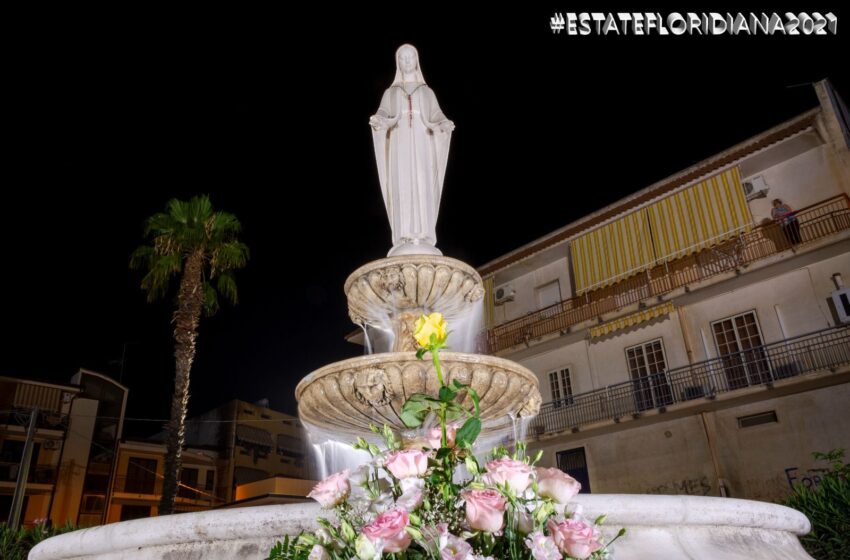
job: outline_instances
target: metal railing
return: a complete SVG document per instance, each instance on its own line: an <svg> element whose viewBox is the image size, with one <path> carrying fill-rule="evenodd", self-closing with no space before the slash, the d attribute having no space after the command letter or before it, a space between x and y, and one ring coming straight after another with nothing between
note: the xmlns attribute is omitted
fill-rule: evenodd
<svg viewBox="0 0 850 560"><path fill-rule="evenodd" d="M159 477L154 478L140 477L116 476L113 485L113 492L118 493L135 494L143 496L148 496L152 499L158 499L162 494L163 479ZM192 500L204 502L221 501L222 495L219 488L207 490L202 482L194 483L185 482L178 486L177 497Z"/></svg>
<svg viewBox="0 0 850 560"><path fill-rule="evenodd" d="M553 305L494 327L487 331L486 352L497 352L545 335L564 331L575 325L606 313L613 312L655 296L666 294L676 289L713 277L786 250L793 246L778 224L772 222L760 226L716 246L664 264L610 286L562 301ZM795 212L800 228L800 245L804 244L850 229L850 199L845 195L840 195Z"/></svg>
<svg viewBox="0 0 850 560"><path fill-rule="evenodd" d="M37 424L37 429L67 430L69 419L69 415L57 412L42 411L39 412ZM0 414L0 425L20 426L26 428L29 422L30 409L17 408L13 408Z"/></svg>
<svg viewBox="0 0 850 560"><path fill-rule="evenodd" d="M33 465L30 465L27 481L28 483L43 484L54 484L56 481L57 467L50 465ZM20 467L20 462L0 461L0 482L16 482Z"/></svg>
<svg viewBox="0 0 850 560"><path fill-rule="evenodd" d="M537 436L580 428L585 425L606 420L618 421L623 418L638 416L643 411L703 398L712 399L718 394L755 386L769 385L776 381L850 364L850 326L841 326L828 329L752 348L694 364L635 379L590 392L573 395L563 400L543 404L537 417L530 424L530 435Z"/></svg>

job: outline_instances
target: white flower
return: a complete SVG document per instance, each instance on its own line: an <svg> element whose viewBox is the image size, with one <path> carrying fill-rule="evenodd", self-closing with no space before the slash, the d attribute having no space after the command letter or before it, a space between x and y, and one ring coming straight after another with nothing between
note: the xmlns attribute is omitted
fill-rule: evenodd
<svg viewBox="0 0 850 560"><path fill-rule="evenodd" d="M561 560L562 556L552 537L545 536L542 532L538 531L529 535L525 542L535 560Z"/></svg>

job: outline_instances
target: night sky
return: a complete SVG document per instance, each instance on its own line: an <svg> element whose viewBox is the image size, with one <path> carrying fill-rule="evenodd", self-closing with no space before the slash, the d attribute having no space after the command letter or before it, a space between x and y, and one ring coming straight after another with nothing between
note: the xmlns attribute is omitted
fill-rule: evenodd
<svg viewBox="0 0 850 560"><path fill-rule="evenodd" d="M550 9L487 6L467 16L439 8L373 11L317 9L313 12L117 12L45 14L5 23L16 30L4 66L6 142L2 203L2 375L66 382L80 366L118 377L124 347L123 381L130 389L130 417L166 418L173 384L172 299L149 305L139 287L140 273L128 269L129 254L140 243L144 218L163 209L167 199L208 192L216 207L238 215L252 256L248 267L236 274L242 303L202 322L192 381L191 413L200 412L237 397L251 402L267 396L275 409L295 413L294 385L313 368L363 352L343 339L351 330L342 289L346 276L361 264L384 256L390 246L390 232L379 189L368 120L393 77L395 48L408 41L419 49L422 70L447 116L456 123L437 230L442 253L477 266L817 105L811 82L828 76L845 100L850 100L847 29L850 13L832 8L838 19L838 37L570 37L551 33L548 21L554 10L587 9L558 3ZM131 421L126 432L142 436L159 426Z"/></svg>

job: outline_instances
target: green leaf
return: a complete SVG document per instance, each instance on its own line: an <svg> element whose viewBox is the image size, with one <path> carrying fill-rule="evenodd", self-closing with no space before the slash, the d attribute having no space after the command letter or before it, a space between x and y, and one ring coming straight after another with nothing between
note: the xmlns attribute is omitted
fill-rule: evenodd
<svg viewBox="0 0 850 560"><path fill-rule="evenodd" d="M422 540L423 536L420 530L412 526L406 526L405 531L415 540Z"/></svg>
<svg viewBox="0 0 850 560"><path fill-rule="evenodd" d="M478 394L472 387L468 387L467 390L468 393L473 402L476 417L480 417L480 398Z"/></svg>
<svg viewBox="0 0 850 560"><path fill-rule="evenodd" d="M442 402L448 403L454 400L457 394L457 390L449 386L442 386L439 391L439 397Z"/></svg>
<svg viewBox="0 0 850 560"><path fill-rule="evenodd" d="M481 423L480 419L476 417L472 417L467 420L457 432L455 441L472 444L478 436L481 430Z"/></svg>
<svg viewBox="0 0 850 560"><path fill-rule="evenodd" d="M346 541L351 542L355 540L357 536L350 522L343 520L341 525L342 531L343 536Z"/></svg>
<svg viewBox="0 0 850 560"><path fill-rule="evenodd" d="M417 350L416 354L416 358L420 360L422 360L424 355L428 350L427 348L421 348Z"/></svg>

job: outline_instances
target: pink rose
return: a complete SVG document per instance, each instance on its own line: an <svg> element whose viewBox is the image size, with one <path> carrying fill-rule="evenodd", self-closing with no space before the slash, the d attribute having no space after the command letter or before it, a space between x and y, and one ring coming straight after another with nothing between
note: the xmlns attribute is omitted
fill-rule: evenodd
<svg viewBox="0 0 850 560"><path fill-rule="evenodd" d="M468 490L461 492L466 504L466 518L471 528L494 533L500 532L504 524L504 514L506 507L506 499L497 491L489 489L486 490Z"/></svg>
<svg viewBox="0 0 850 560"><path fill-rule="evenodd" d="M326 508L334 507L346 500L350 493L351 489L349 478L350 471L347 469L332 475L317 484L306 497L312 498Z"/></svg>
<svg viewBox="0 0 850 560"><path fill-rule="evenodd" d="M406 510L395 508L381 514L372 522L362 528L362 532L368 539L374 543L380 542L383 547L382 551L385 553L393 553L400 552L408 548L411 543L411 536L407 533L405 529L409 524L409 515Z"/></svg>
<svg viewBox="0 0 850 560"><path fill-rule="evenodd" d="M434 449L440 449L442 441L442 431L439 425L438 426L429 430L427 436L429 445ZM457 422L446 425L447 448L451 448L455 447L456 441L456 435L458 428Z"/></svg>
<svg viewBox="0 0 850 560"><path fill-rule="evenodd" d="M594 552L602 547L597 530L591 525L576 519L567 519L560 522L550 519L547 527L558 549L569 556L580 560L587 558Z"/></svg>
<svg viewBox="0 0 850 560"><path fill-rule="evenodd" d="M531 482L532 468L524 462L505 457L491 461L486 466L487 472L481 479L487 484L493 486L506 483L518 494L524 492Z"/></svg>
<svg viewBox="0 0 850 560"><path fill-rule="evenodd" d="M563 504L567 503L578 494L581 488L581 484L571 476L556 468L535 468L538 484L538 492L540 496L550 498L558 503Z"/></svg>
<svg viewBox="0 0 850 560"><path fill-rule="evenodd" d="M428 466L428 455L421 450L409 449L408 450L396 451L387 455L384 467L398 479L420 476L424 475Z"/></svg>

